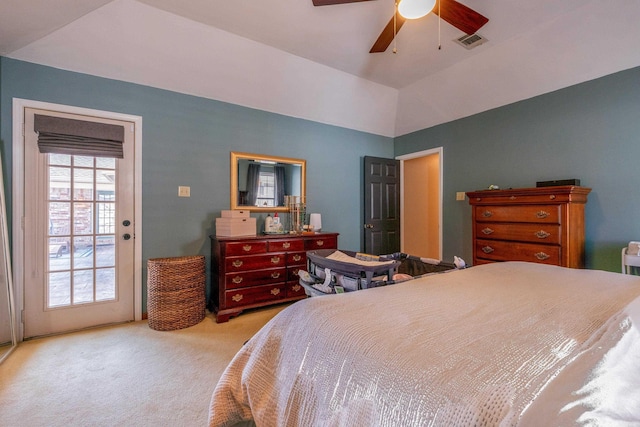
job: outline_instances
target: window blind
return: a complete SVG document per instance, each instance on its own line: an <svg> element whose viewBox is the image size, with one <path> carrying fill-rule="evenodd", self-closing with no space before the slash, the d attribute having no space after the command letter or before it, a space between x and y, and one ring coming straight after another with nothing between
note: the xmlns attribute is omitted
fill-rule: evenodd
<svg viewBox="0 0 640 427"><path fill-rule="evenodd" d="M36 114L34 118L34 131L38 133L38 148L41 153L49 153L116 158L123 158L124 126L42 115Z"/></svg>

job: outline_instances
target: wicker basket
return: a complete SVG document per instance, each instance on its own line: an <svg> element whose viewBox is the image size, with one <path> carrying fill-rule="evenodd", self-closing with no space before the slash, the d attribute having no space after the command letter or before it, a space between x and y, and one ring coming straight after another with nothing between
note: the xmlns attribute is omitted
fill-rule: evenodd
<svg viewBox="0 0 640 427"><path fill-rule="evenodd" d="M205 284L206 280L205 269L205 256L184 256L169 258L157 258L148 260L147 297L148 323L151 329L164 331L182 329L197 324L205 318Z"/></svg>

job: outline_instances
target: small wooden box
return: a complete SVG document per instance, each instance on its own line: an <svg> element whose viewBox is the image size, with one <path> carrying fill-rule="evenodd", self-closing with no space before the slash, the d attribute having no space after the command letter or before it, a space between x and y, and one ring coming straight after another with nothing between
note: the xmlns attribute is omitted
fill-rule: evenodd
<svg viewBox="0 0 640 427"><path fill-rule="evenodd" d="M226 218L250 218L250 211L248 210L222 210L221 213L221 217Z"/></svg>
<svg viewBox="0 0 640 427"><path fill-rule="evenodd" d="M257 233L256 218L231 218L223 217L221 218L216 218L216 236L228 237L249 236L255 236Z"/></svg>

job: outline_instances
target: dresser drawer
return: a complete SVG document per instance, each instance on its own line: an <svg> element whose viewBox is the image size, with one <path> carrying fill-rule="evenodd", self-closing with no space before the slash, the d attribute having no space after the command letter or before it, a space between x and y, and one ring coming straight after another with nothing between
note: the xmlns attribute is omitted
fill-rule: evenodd
<svg viewBox="0 0 640 427"><path fill-rule="evenodd" d="M306 265L306 252L298 252L294 253L287 253L286 256L286 263L288 267L302 265Z"/></svg>
<svg viewBox="0 0 640 427"><path fill-rule="evenodd" d="M296 282L296 284L299 280L299 271L300 269L304 270L307 266L298 266L296 267L289 267L288 269L288 273L287 280L289 281Z"/></svg>
<svg viewBox="0 0 640 427"><path fill-rule="evenodd" d="M537 224L515 223L485 223L476 223L476 237L480 239L490 239L529 242L551 244L559 244L561 240L560 234L561 226L556 224Z"/></svg>
<svg viewBox="0 0 640 427"><path fill-rule="evenodd" d="M268 246L268 252L283 252L300 251L304 251L304 241L300 239L294 240L281 239L269 241Z"/></svg>
<svg viewBox="0 0 640 427"><path fill-rule="evenodd" d="M560 261L561 250L560 246L528 243L497 241L478 239L475 246L475 258L496 261L524 261L541 263L558 265Z"/></svg>
<svg viewBox="0 0 640 427"><path fill-rule="evenodd" d="M225 260L225 264L226 272L229 273L236 271L245 271L252 270L273 268L286 266L286 254L282 253L277 253L273 254L269 254L249 256L239 257L230 257Z"/></svg>
<svg viewBox="0 0 640 427"><path fill-rule="evenodd" d="M483 222L487 221L496 222L520 222L543 223L551 223L560 224L560 205L507 205L503 206L491 205L486 206L475 206L475 218L477 222Z"/></svg>
<svg viewBox="0 0 640 427"><path fill-rule="evenodd" d="M319 237L314 237L310 238L305 241L305 250L328 249L332 249L337 247L337 237L333 237L327 236L323 237L317 236Z"/></svg>
<svg viewBox="0 0 640 427"><path fill-rule="evenodd" d="M303 286L298 283L300 282L291 282L286 284L287 297L300 297L305 296L305 291Z"/></svg>
<svg viewBox="0 0 640 427"><path fill-rule="evenodd" d="M287 291L286 287L284 283L277 284L274 284L230 290L225 292L225 297L226 307L235 307L244 306L266 301L273 301L285 298Z"/></svg>
<svg viewBox="0 0 640 427"><path fill-rule="evenodd" d="M283 282L287 280L287 268L278 268L276 269L269 269L243 272L231 273L225 275L225 281L226 289L239 288L270 283Z"/></svg>
<svg viewBox="0 0 640 427"><path fill-rule="evenodd" d="M243 242L226 243L226 256L232 256L247 255L265 253L267 252L267 241L247 241Z"/></svg>

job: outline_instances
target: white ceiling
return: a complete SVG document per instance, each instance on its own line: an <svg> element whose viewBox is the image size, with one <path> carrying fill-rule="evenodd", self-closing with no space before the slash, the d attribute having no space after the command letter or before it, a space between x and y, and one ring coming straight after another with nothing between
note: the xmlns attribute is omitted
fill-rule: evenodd
<svg viewBox="0 0 640 427"><path fill-rule="evenodd" d="M597 0L466 0L460 1L490 19L479 33L490 41L470 51L450 41L463 33L433 15L405 23L396 40L397 53L368 54L369 49L393 14L394 0L381 0L317 7L307 0L0 0L0 55L69 70L163 88L387 136L396 136L640 65L640 0L619 0L607 3Z"/></svg>

